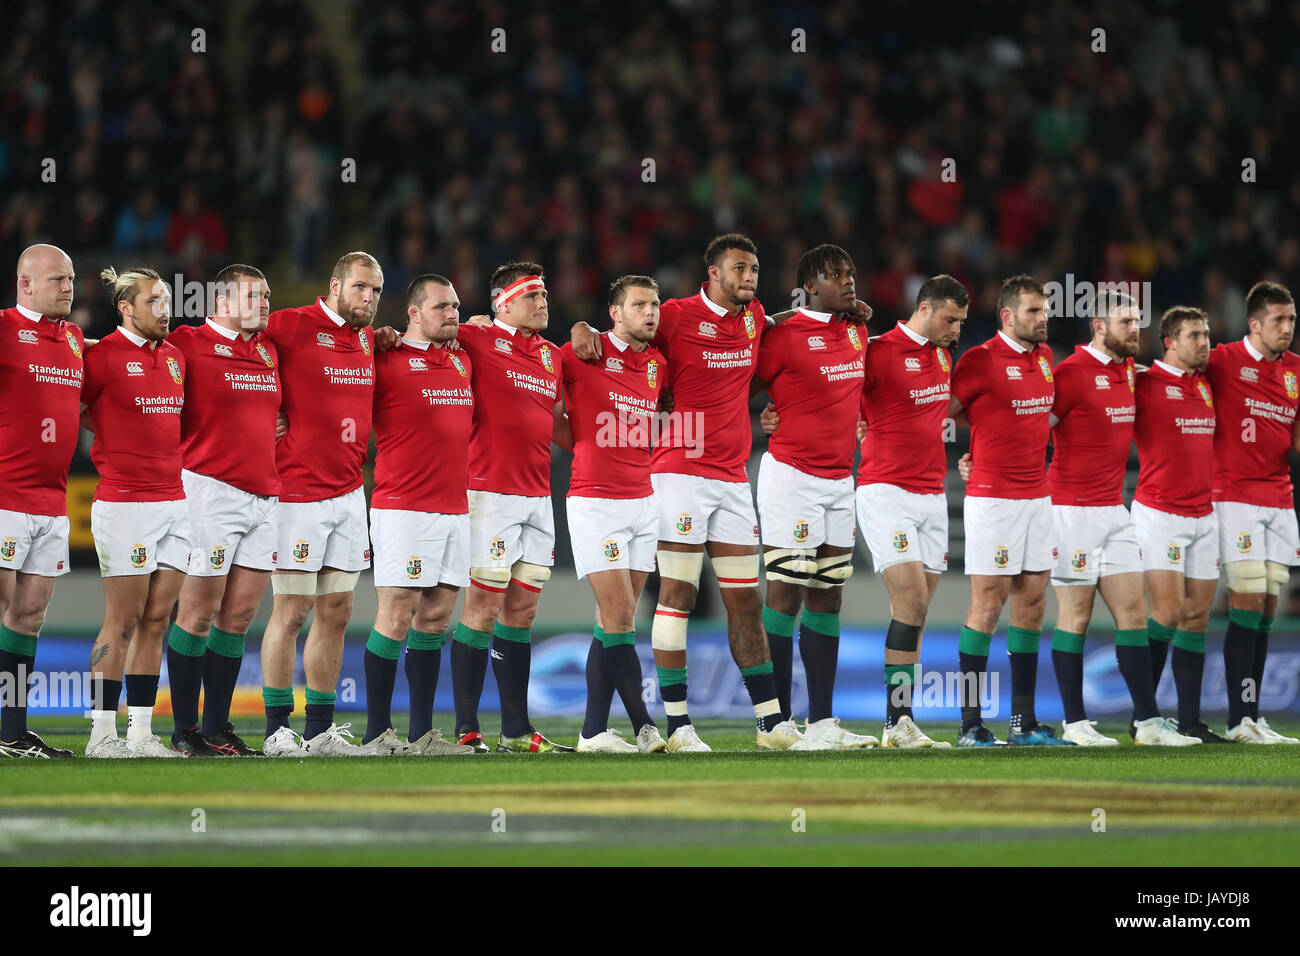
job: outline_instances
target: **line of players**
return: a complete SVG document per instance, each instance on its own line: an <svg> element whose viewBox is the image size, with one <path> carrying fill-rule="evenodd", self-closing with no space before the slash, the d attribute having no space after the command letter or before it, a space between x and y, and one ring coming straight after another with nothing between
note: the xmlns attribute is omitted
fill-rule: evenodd
<svg viewBox="0 0 1300 956"><path fill-rule="evenodd" d="M797 278L811 305L768 322L754 296L759 262L751 241L731 234L711 242L700 296L659 304L653 279L625 276L611 289L609 334L575 325L573 344L558 350L534 334L548 323L541 266L511 262L493 274L495 320L459 326L456 293L443 277L423 276L408 289L408 333L371 332L383 272L364 252L344 256L317 304L270 314L266 278L250 266L232 266L217 278L231 290L204 325L167 336L165 289L149 271L108 275L123 329L86 353L84 403L102 479L92 518L106 589L105 625L91 657L95 670L125 675L130 717L126 742L113 726L121 681L98 679L90 756L169 752L148 728L166 613L180 590L180 611L167 639L179 754L252 753L227 720L245 632L271 574L276 603L263 647L268 755L486 752L476 714L490 648L503 705L498 751L543 752L562 749L534 730L527 717L528 634L554 551L548 480L551 440L576 452L568 512L579 573L593 584L599 617L588 662L589 702L578 750L704 750L686 710L685 631L707 547L721 586L733 653L754 703L759 748L819 749L874 746L876 739L843 731L831 713L841 585L851 572L853 423L860 410L868 425L856 511L891 594L885 746L935 746L911 721L910 700L926 607L947 557L941 418L966 406L976 463L974 503L1003 509L983 526L1013 535L991 549L993 568L972 571L973 605L962 639L962 667L976 674L1003 601L1012 596L1013 744L1057 741L1032 715L1032 685L1046 574L1025 551L1043 542L1031 468L997 443L1042 429L1006 415L1045 416L1042 395L1008 396L1002 379L962 358L948 409L950 356L969 298L950 276L925 283L913 318L868 346L850 258L826 245L805 255ZM54 576L66 570L66 516L49 515L7 511L0 559L7 561L0 667L28 668ZM20 389L58 399L79 378L80 334L57 317L71 306L71 262L53 247L33 247L19 263L19 306L5 317L45 353ZM333 697L357 574L370 560L360 473L371 424L371 405L379 446L371 519L380 610L366 649L368 732L360 748L332 721ZM757 528L743 466L749 454L748 395L766 386L787 426L775 433L758 482L769 596L759 618ZM631 615L657 553L663 585L651 635L670 734L661 739L642 702ZM1000 339L1025 348L1046 338L1041 286L1020 276L1003 288ZM471 585L451 651L458 745L432 729L433 689L456 592ZM799 645L809 679L810 715L802 733L789 717L794 616L804 603ZM314 608L306 649L307 725L301 737L289 728L296 635ZM396 738L387 712L404 636L412 702L411 740ZM25 730L22 707L6 708L0 746L8 755L62 755ZM1140 743L1192 742L1154 714L1154 700L1134 691ZM635 746L602 727L617 689L638 732ZM651 459L648 435L667 380L676 405ZM1245 576L1234 592L1233 626L1245 631L1254 594ZM995 742L966 707L961 745ZM1167 587L1151 624L1188 615ZM1058 628L1061 655L1082 653L1081 629ZM1253 628L1249 666L1260 671L1268 632ZM1035 354L1023 363L1051 387L1050 362ZM1236 723L1263 739L1272 733L1254 712ZM1258 615L1277 601L1266 563ZM1147 649L1145 633L1132 627L1119 646ZM931 428L931 454L918 454L916 432ZM62 510L47 480L43 510ZM198 687L207 691L202 731L198 723ZM1065 734L1086 735L1091 727L1080 717ZM1068 668L1057 664L1068 709Z"/></svg>

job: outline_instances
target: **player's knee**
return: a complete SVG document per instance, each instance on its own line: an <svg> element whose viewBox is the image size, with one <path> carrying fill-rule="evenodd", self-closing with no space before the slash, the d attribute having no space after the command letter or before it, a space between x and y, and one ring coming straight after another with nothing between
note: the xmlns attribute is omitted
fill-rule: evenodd
<svg viewBox="0 0 1300 956"><path fill-rule="evenodd" d="M928 612L928 606L924 595L913 589L909 589L905 592L891 597L891 614L894 619L905 622L923 622Z"/></svg>
<svg viewBox="0 0 1300 956"><path fill-rule="evenodd" d="M712 558L713 569L724 601L735 594L746 594L742 600L748 601L752 597L754 601L758 600L759 565L760 560L757 552L752 554L740 555L725 555Z"/></svg>
<svg viewBox="0 0 1300 956"><path fill-rule="evenodd" d="M1266 594L1271 597L1277 597L1289 580L1290 570L1288 566L1272 561L1266 561Z"/></svg>
<svg viewBox="0 0 1300 956"><path fill-rule="evenodd" d="M853 572L851 554L818 557L816 561L816 568L809 581L810 594L818 590L839 592Z"/></svg>
<svg viewBox="0 0 1300 956"><path fill-rule="evenodd" d="M658 601L662 605L689 613L693 611L697 600L698 592L696 587L684 581L666 577L661 577Z"/></svg>
<svg viewBox="0 0 1300 956"><path fill-rule="evenodd" d="M551 575L551 568L520 560L515 563L509 571L510 581L535 595L539 593Z"/></svg>
<svg viewBox="0 0 1300 956"><path fill-rule="evenodd" d="M1226 566L1226 576L1229 589L1236 594L1242 596L1259 596L1260 603L1267 592L1268 584L1267 562L1258 560L1230 561Z"/></svg>
<svg viewBox="0 0 1300 956"><path fill-rule="evenodd" d="M702 571L704 555L702 551L681 551L658 549L656 555L656 561L661 580L661 594L666 593L679 594L689 591L692 595L690 599L693 607L695 591L697 592Z"/></svg>
<svg viewBox="0 0 1300 956"><path fill-rule="evenodd" d="M768 582L778 582L798 586L807 585L811 576L817 572L817 561L815 550L774 548L763 553L763 561Z"/></svg>

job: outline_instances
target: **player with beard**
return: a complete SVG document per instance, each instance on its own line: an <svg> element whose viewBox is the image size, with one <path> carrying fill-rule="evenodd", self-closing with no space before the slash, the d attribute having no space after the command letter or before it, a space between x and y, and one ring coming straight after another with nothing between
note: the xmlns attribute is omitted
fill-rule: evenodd
<svg viewBox="0 0 1300 956"><path fill-rule="evenodd" d="M0 686L8 688L0 701L0 757L71 758L73 751L49 746L27 728L27 693L33 670L36 646L57 577L69 571L69 521L67 515L67 473L76 448L84 368L82 331L66 319L72 307L75 274L70 258L56 246L40 244L25 249L17 264L17 307L0 311L0 640Z"/></svg>
<svg viewBox="0 0 1300 956"><path fill-rule="evenodd" d="M1063 739L1082 746L1113 746L1119 742L1097 732L1086 716L1083 697L1083 655L1085 639L1098 591L1115 621L1115 653L1133 703L1137 745L1185 746L1202 743L1199 738L1180 734L1172 723L1159 716L1152 684L1142 561L1137 534L1123 500L1123 482L1134 429L1136 374L1133 358L1139 350L1140 309L1130 296L1106 291L1097 296L1090 320L1093 339L1054 367L1055 391L1050 418L1054 451L1048 479L1057 552L1052 581L1058 604L1058 618L1052 641L1053 662L1065 712Z"/></svg>
<svg viewBox="0 0 1300 956"><path fill-rule="evenodd" d="M612 329L603 336L605 359L597 364L577 361L571 344L562 349L564 397L571 442L557 435L557 444L571 444L574 455L567 510L577 574L591 585L597 604L597 623L586 664L588 701L577 751L607 753L660 753L668 748L649 714L642 696L642 670L635 648L635 610L649 573L654 568L658 523L650 476L650 438L665 376L663 356L649 344L657 332L660 306L657 283L649 277L629 275L616 280L610 287L609 306ZM614 688L619 693L632 724L635 746L606 727Z"/></svg>
<svg viewBox="0 0 1300 956"><path fill-rule="evenodd" d="M370 518L378 609L364 655L368 727L363 741L380 755L471 754L474 749L447 741L433 725L433 705L449 619L460 591L469 582L468 447L473 418L472 369L468 355L453 351L459 328L459 300L449 279L429 273L412 280L406 293L407 329L394 347L380 352L375 361L374 422L377 447ZM405 668L410 694L410 722L407 741L402 741L392 728L391 702L402 645L406 643Z"/></svg>
<svg viewBox="0 0 1300 956"><path fill-rule="evenodd" d="M311 305L272 312L265 333L279 353L283 410L289 430L277 447L277 467L281 484L277 513L278 531L273 611L261 646L267 723L266 755L371 756L376 751L350 742L350 724L335 725L333 714L346 628L351 616L354 590L361 571L369 566L370 552L362 471L371 429L374 376L373 320L382 291L383 274L378 262L366 252L351 252L338 260L331 276L328 295ZM301 748L287 721L293 708L292 687L298 634L309 613L315 611L302 654L306 681L306 721Z"/></svg>
<svg viewBox="0 0 1300 956"><path fill-rule="evenodd" d="M1290 290L1275 282L1257 282L1245 298L1249 332L1241 341L1217 345L1210 353L1207 374L1219 412L1215 436L1215 470L1212 495L1219 533L1220 557L1228 583L1229 623L1223 644L1228 697L1227 739L1252 744L1300 744L1300 740L1274 732L1260 713L1259 698L1265 671L1269 632L1292 567L1300 563L1300 541L1293 497L1289 455L1300 452L1300 358L1290 350L1296 323L1296 307Z"/></svg>
<svg viewBox="0 0 1300 956"><path fill-rule="evenodd" d="M708 277L697 296L663 302L659 330L653 343L669 364L673 409L652 456L652 480L659 517L658 570L662 578L651 638L667 720L669 751L709 752L690 721L687 704L686 625L696 600L705 551L709 554L727 612L729 645L754 709L758 749L787 749L804 737L790 720L782 717L773 665L761 619L762 600L759 590L759 530L746 468L753 442L748 404L760 341L769 321L755 296L759 266L755 244L743 235L727 234L713 238L703 255ZM570 331L575 354L585 362L601 357L600 334L580 321Z"/></svg>
<svg viewBox="0 0 1300 956"><path fill-rule="evenodd" d="M175 621L169 633L167 655L174 721L172 746L191 756L262 756L237 736L228 716L244 654L245 635L263 598L273 570L276 547L275 514L280 483L276 467L277 416L281 400L277 349L265 333L270 310L270 290L263 272L247 264L231 264L216 274L214 312L202 325L179 327L167 339L185 355L185 403L181 418L182 479L190 512L191 555ZM201 731L199 725L200 689L204 700Z"/></svg>
<svg viewBox="0 0 1300 956"><path fill-rule="evenodd" d="M1134 431L1141 466L1131 512L1143 560L1150 613L1147 625L1151 652L1153 687L1157 687L1172 645L1172 670L1177 693L1178 729L1182 735L1198 737L1204 744L1229 742L1211 731L1199 716L1208 620L1219 577L1217 520L1212 508L1216 414L1214 400L1204 373L1210 353L1209 317L1199 308L1176 306L1163 313L1159 330L1165 353L1148 369L1138 371L1135 394L1136 416ZM1136 726L1130 722L1130 736L1136 735Z"/></svg>
<svg viewBox="0 0 1300 956"><path fill-rule="evenodd" d="M1011 616L1007 642L1011 665L1012 709L1008 742L1017 745L1069 745L1034 717L1034 701L1038 655L1048 573L1053 563L1053 523L1045 469L1054 391L1051 349L1046 345L1048 316L1042 283L1023 273L1003 281L997 301L1000 329L989 341L965 351L953 369L949 415L959 422L968 421L971 432L970 471L964 506L966 572L971 581L971 605L958 645L963 688L962 725L957 747L1002 745L982 723L978 694L986 678L989 647L1003 607L1010 598Z"/></svg>
<svg viewBox="0 0 1300 956"><path fill-rule="evenodd" d="M156 270L139 268L120 274L110 267L102 272L121 322L116 332L88 348L85 357L85 381L82 393L83 425L95 434L90 456L100 477L91 510L91 525L105 590L104 621L89 658L92 677L92 726L85 756L90 758L179 757L151 732L151 715L157 692L164 632L183 581L190 554L189 515L181 479L181 416L184 399L185 362L182 353L167 341L171 296ZM129 724L127 740L117 736L116 718L124 677L128 692Z"/></svg>

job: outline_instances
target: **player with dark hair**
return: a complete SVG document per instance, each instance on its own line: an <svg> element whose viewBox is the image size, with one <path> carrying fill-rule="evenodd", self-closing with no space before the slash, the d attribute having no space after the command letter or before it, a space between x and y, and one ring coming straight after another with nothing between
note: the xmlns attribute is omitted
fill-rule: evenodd
<svg viewBox="0 0 1300 956"><path fill-rule="evenodd" d="M164 632L184 578L190 552L188 508L182 487L180 446L185 366L183 354L166 341L170 319L171 294L155 269L137 268L120 273L109 267L100 274L111 290L113 307L121 322L116 332L86 349L82 424L95 434L90 456L100 477L91 510L91 525L105 590L104 620L89 657L92 680L92 726L85 756L92 758L179 757L151 731L151 717L159 681ZM129 724L127 740L117 735L116 717L124 680L128 691Z"/></svg>
<svg viewBox="0 0 1300 956"><path fill-rule="evenodd" d="M370 552L362 471L371 429L374 375L373 319L382 293L383 273L378 262L366 252L352 252L340 258L333 269L328 294L309 306L276 311L269 316L265 334L276 346L281 367L282 407L288 423L287 435L278 443L276 459L281 485L277 514L276 570L272 578L274 605L262 645L268 755L371 756L377 751L351 742L350 724L336 725L333 716L345 632L353 608L353 593L361 571L370 565ZM314 615L302 652L306 683L306 723L301 744L289 726L297 637L309 613Z"/></svg>
<svg viewBox="0 0 1300 956"><path fill-rule="evenodd" d="M650 450L654 416L658 413L665 372L663 356L649 344L657 332L660 307L657 282L646 276L627 275L611 284L608 309L613 326L603 337L605 359L594 363L578 361L570 344L563 347L564 400L570 441L558 434L556 444L571 444L574 457L566 506L577 573L591 585L597 604L597 622L586 665L588 700L577 751L602 753L663 752L668 747L649 715L642 694L642 672L635 648L635 610L649 573L654 569L658 524L650 477ZM624 703L636 741L634 746L606 726L615 688Z"/></svg>
<svg viewBox="0 0 1300 956"><path fill-rule="evenodd" d="M1209 316L1199 308L1176 306L1164 312L1158 328L1164 356L1137 374L1135 395L1136 413L1134 433L1139 455L1139 477L1131 512L1141 551L1150 610L1147 626L1152 664L1152 685L1157 689L1172 643L1172 670L1177 693L1178 733L1199 738L1204 744L1228 742L1210 730L1199 715L1208 620L1219 577L1217 520L1211 505L1216 414L1212 392L1204 374L1210 352ZM1136 736L1136 724L1130 723L1130 736Z"/></svg>
<svg viewBox="0 0 1300 956"><path fill-rule="evenodd" d="M710 750L691 724L687 706L686 632L688 618L695 604L705 551L709 554L727 612L729 644L754 708L758 749L786 749L803 738L791 720L782 717L771 657L762 625L759 580L759 530L745 467L752 447L748 402L759 346L768 319L755 296L759 265L755 243L740 234L726 234L711 240L703 257L708 277L695 297L668 300L661 305L659 330L653 343L670 365L673 409L652 456L652 480L659 517L658 569L662 578L651 638L666 715L669 751L698 752ZM584 362L602 357L600 334L580 321L570 331L575 354Z"/></svg>
<svg viewBox="0 0 1300 956"><path fill-rule="evenodd" d="M1220 557L1228 582L1229 622L1223 645L1228 698L1228 740L1261 744L1298 744L1300 740L1274 732L1260 713L1259 698L1264 675L1270 629L1291 567L1300 564L1300 545L1290 472L1290 453L1300 451L1300 357L1289 350L1295 332L1296 308L1291 291L1276 282L1259 282L1248 291L1246 302L1249 331L1242 341L1217 345L1210 353L1207 374L1219 412L1215 435L1215 470L1211 497L1218 522Z"/></svg>
<svg viewBox="0 0 1300 956"><path fill-rule="evenodd" d="M549 314L542 266L532 262L509 262L495 269L491 278L494 318L489 328L467 323L461 327L459 341L473 363L474 417L469 450L470 581L461 618L453 635L451 659L458 742L484 753L488 750L478 724L478 707L490 652L500 695L502 724L496 751L508 753L573 752L536 732L528 716L528 687L531 659L531 631L543 585L549 579L554 558L554 527L550 488L551 442L562 414L560 350L539 334L548 326Z"/></svg>
<svg viewBox="0 0 1300 956"><path fill-rule="evenodd" d="M1017 745L1067 745L1033 714L1039 645L1048 573L1054 562L1052 517L1047 485L1046 456L1054 391L1050 348L1046 345L1048 317L1042 283L1022 274L1003 280L997 301L1000 329L992 338L962 354L952 374L949 415L971 427L971 470L965 496L966 572L971 581L971 606L958 644L963 683L962 726L957 746L996 746L1001 744L981 721L978 693L986 675L989 646L1004 604L1010 599L1011 617L1007 643L1011 663L1012 705L1008 742Z"/></svg>
<svg viewBox="0 0 1300 956"><path fill-rule="evenodd" d="M467 453L473 417L472 367L468 356L451 350L459 330L459 300L448 278L427 273L412 280L406 294L407 328L395 347L377 354L373 418L377 444L370 521L378 610L364 653L368 726L363 741L380 755L471 754L474 749L447 741L433 725L433 710L442 652L453 609L461 588L468 585L469 538ZM410 697L410 725L405 743L392 730L391 701L403 644Z"/></svg>
<svg viewBox="0 0 1300 956"><path fill-rule="evenodd" d="M270 290L264 273L249 264L231 264L216 274L214 312L199 326L183 326L172 331L167 341L185 356L185 402L181 417L182 481L189 510L191 551L176 618L168 634L167 656L174 723L172 747L191 756L262 756L237 735L228 715L244 655L245 636L269 583L276 553L276 507L280 484L276 466L276 439L281 390L277 349L264 333L270 310ZM199 724L200 689L204 699L201 731Z"/></svg>
<svg viewBox="0 0 1300 956"><path fill-rule="evenodd" d="M1139 541L1122 496L1125 471L1134 429L1136 374L1133 359L1139 348L1140 309L1130 296L1103 290L1096 297L1089 317L1092 338L1054 368L1055 392L1051 413L1054 454L1048 478L1057 558L1051 578L1058 604L1058 618L1052 641L1053 662L1065 712L1063 739L1081 746L1114 746L1118 741L1098 733L1086 715L1083 694L1083 650L1098 592L1115 620L1115 654L1134 706L1135 742L1141 745L1184 746L1202 743L1200 738L1183 734L1159 714L1151 679L1152 668Z"/></svg>
<svg viewBox="0 0 1300 956"><path fill-rule="evenodd" d="M852 470L855 427L862 395L866 339L858 325L845 319L856 303L856 270L850 255L838 245L822 244L804 253L797 266L797 284L809 303L768 332L754 374L755 385L768 391L781 426L774 430L760 467L757 490L767 582L763 620L774 662L787 661L775 674L782 718L791 718L793 632L801 608L799 647L807 679L809 702L804 738L791 745L790 750L856 749L877 746L878 738L846 731L834 715L833 696L840 632L839 615L844 584L852 572L854 517Z"/></svg>
<svg viewBox="0 0 1300 956"><path fill-rule="evenodd" d="M10 689L0 701L0 757L71 758L73 751L51 747L27 728L27 694L33 671L37 641L57 578L69 571L69 521L67 515L67 474L77 443L83 373L83 334L68 318L72 306L75 276L71 259L59 248L39 243L24 250L17 263L17 298L15 308L0 311L0 537L0 685Z"/></svg>

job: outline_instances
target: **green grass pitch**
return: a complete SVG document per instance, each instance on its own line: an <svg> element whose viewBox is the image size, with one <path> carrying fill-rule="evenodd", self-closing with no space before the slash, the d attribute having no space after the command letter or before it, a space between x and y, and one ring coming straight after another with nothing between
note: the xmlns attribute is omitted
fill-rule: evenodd
<svg viewBox="0 0 1300 956"><path fill-rule="evenodd" d="M754 753L751 724L737 721L699 721L700 733L719 751L710 755L500 755L441 758L262 760L0 761L0 862L9 865L426 865L453 864L767 865L1292 865L1300 856L1300 747L1222 746L1176 750L1132 747L1119 723L1100 728L1125 744L1115 749L1052 748L910 752ZM71 718L49 718L32 724L49 742L82 750L88 725ZM579 722L555 718L536 721L544 732L562 742L575 743ZM955 726L927 724L932 735L953 739ZM1300 723L1277 721L1279 730L1296 736Z"/></svg>

